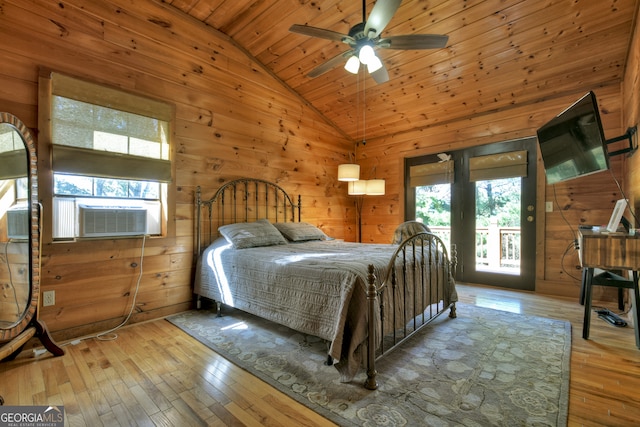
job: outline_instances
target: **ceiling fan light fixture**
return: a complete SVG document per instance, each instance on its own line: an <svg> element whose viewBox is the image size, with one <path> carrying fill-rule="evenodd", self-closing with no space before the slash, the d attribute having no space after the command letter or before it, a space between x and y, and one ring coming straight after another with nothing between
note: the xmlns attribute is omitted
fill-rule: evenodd
<svg viewBox="0 0 640 427"><path fill-rule="evenodd" d="M317 66L306 75L310 77L317 77L332 69L343 62L346 57L350 58L344 69L354 74L360 70L350 56L357 56L362 64L370 65L371 60L377 62L369 67L369 72L378 85L389 80L389 76L385 65L378 67L378 61L374 49L416 50L445 48L449 36L434 34L409 34L392 36L381 38L381 35L399 8L402 0L377 0L368 16L366 14L367 0L362 0L362 21L351 27L346 35L327 29L295 24L290 27L289 31L303 35L343 43L349 46L353 50L341 53Z"/></svg>
<svg viewBox="0 0 640 427"><path fill-rule="evenodd" d="M372 46L368 44L366 44L360 48L359 54L359 58L360 62L366 65L367 65L376 58L377 58L375 54L374 50Z"/></svg>
<svg viewBox="0 0 640 427"><path fill-rule="evenodd" d="M367 38L371 39L375 39L376 38L378 34L377 30L370 28L366 34Z"/></svg>
<svg viewBox="0 0 640 427"><path fill-rule="evenodd" d="M357 56L353 55L347 61L344 67L347 71L353 74L357 74L359 70L360 65L360 61Z"/></svg>
<svg viewBox="0 0 640 427"><path fill-rule="evenodd" d="M383 65L380 59L376 56L374 56L367 65L367 68L369 73L373 73L381 68L382 68Z"/></svg>

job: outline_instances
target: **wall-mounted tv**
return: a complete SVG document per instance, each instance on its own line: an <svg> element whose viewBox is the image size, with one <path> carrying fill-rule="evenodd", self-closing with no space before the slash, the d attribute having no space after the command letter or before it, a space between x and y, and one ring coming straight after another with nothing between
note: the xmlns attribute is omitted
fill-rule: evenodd
<svg viewBox="0 0 640 427"><path fill-rule="evenodd" d="M548 184L553 184L606 170L609 168L609 157L607 151L607 144L605 139L595 95L591 90L568 108L537 130L537 134L545 169Z"/></svg>

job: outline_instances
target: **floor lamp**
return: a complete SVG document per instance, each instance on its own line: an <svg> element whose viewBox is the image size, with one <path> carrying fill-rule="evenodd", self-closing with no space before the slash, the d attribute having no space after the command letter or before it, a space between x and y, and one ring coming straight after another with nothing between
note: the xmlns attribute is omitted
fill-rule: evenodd
<svg viewBox="0 0 640 427"><path fill-rule="evenodd" d="M370 180L362 180L352 181L348 183L348 194L356 197L355 201L357 220L357 240L360 244L362 241L362 208L365 195L385 195L385 179L372 179Z"/></svg>

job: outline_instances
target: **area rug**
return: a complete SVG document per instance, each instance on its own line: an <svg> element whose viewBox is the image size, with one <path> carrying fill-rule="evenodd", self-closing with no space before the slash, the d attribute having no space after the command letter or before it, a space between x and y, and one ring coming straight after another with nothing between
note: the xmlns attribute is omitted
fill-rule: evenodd
<svg viewBox="0 0 640 427"><path fill-rule="evenodd" d="M379 389L367 391L363 386L366 375L364 370L350 383L340 383L337 369L326 365L326 342L233 309L227 309L220 319L208 310L183 312L167 319L202 343L234 363L337 424L343 426L560 426L567 423L570 349L571 339L570 323L562 321L517 314L458 303L458 317L453 320L443 315L377 364Z"/></svg>

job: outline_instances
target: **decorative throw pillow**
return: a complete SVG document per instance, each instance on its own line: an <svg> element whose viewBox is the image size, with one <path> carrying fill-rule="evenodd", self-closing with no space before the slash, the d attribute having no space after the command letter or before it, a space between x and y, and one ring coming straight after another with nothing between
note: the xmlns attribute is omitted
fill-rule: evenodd
<svg viewBox="0 0 640 427"><path fill-rule="evenodd" d="M277 229L267 220L263 219L252 223L237 223L225 225L217 228L221 235L237 249L285 244L287 244L287 242Z"/></svg>
<svg viewBox="0 0 640 427"><path fill-rule="evenodd" d="M281 222L273 224L288 240L296 242L300 241L323 240L327 238L326 234L316 227L311 224L304 222Z"/></svg>
<svg viewBox="0 0 640 427"><path fill-rule="evenodd" d="M420 222L416 221L408 221L399 225L396 229L393 237L392 244L399 244L406 239L420 232L431 232L428 226Z"/></svg>

